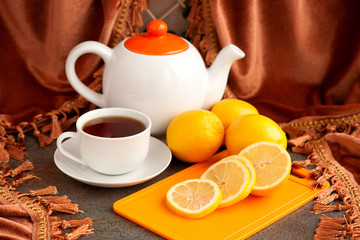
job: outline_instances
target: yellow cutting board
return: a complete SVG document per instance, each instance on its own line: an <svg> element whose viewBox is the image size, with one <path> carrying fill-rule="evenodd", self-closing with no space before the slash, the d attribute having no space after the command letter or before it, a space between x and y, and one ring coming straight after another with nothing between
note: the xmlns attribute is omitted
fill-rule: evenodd
<svg viewBox="0 0 360 240"><path fill-rule="evenodd" d="M115 212L160 235L166 238L173 239L205 239L209 240L214 239L244 239L250 236L312 200L321 191L327 188L329 184L323 189L313 188L311 184L314 180L307 178L299 178L291 175L288 181L283 185L281 189L266 197L256 197L251 195L238 203L228 207L218 209L203 218L194 220L185 218L177 215L169 210L165 204L166 194L169 188L175 184L188 179L199 178L206 169L212 164L220 159L229 155L226 150L217 154L206 162L198 163L135 193L119 200L114 203L113 208Z"/></svg>

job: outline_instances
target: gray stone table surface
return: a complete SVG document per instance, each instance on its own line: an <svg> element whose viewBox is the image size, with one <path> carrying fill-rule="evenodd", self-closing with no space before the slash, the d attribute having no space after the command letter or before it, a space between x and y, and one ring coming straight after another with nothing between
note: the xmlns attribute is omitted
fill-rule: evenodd
<svg viewBox="0 0 360 240"><path fill-rule="evenodd" d="M53 158L56 147L55 141L50 145L43 148L38 147L37 139L30 135L26 137L29 159L34 165L36 169L31 172L42 180L32 180L20 186L19 191L31 189L38 189L50 186L57 186L60 195L67 195L72 202L78 204L83 213L73 215L60 213L55 215L67 220L84 218L89 217L93 219L94 227L94 234L80 238L89 240L98 239L147 239L151 240L160 239L164 239L162 237L119 215L113 212L112 207L114 202L137 191L153 184L181 170L192 165L173 158L168 168L158 176L148 181L138 185L120 188L104 188L87 185L77 181L69 177L60 171L56 166ZM300 240L312 239L321 214L317 215L311 213L313 203L311 202L302 207L255 234L248 239L252 240L283 239ZM304 155L295 154L291 153L292 159L295 160L304 159ZM335 214L341 217L341 213L329 213L325 215L331 216ZM18 161L12 160L13 164Z"/></svg>

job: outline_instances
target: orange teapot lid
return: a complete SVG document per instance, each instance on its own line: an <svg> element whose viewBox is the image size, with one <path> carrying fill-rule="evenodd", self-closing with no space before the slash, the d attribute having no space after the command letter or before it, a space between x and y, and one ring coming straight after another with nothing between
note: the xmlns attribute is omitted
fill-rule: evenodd
<svg viewBox="0 0 360 240"><path fill-rule="evenodd" d="M167 33L168 28L166 23L161 20L153 20L147 24L147 32L138 34L126 40L124 44L127 49L133 52L146 55L170 55L179 53L184 51L189 47L186 41L180 37L170 33Z"/></svg>

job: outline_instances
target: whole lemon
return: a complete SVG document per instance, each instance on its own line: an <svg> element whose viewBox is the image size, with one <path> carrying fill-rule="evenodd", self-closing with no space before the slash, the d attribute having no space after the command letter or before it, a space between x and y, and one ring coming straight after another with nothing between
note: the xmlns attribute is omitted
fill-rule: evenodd
<svg viewBox="0 0 360 240"><path fill-rule="evenodd" d="M247 102L239 99L224 99L218 102L212 107L211 112L215 113L220 119L222 122L226 131L228 128L235 120L244 115L251 114L258 114L258 111L254 106Z"/></svg>
<svg viewBox="0 0 360 240"><path fill-rule="evenodd" d="M267 142L273 142L281 145L285 150L287 146L287 140L286 136L284 132L276 122L269 118L265 116L258 114L249 114L241 117L236 120L231 124L226 132L225 137L225 144L227 148L231 154L238 154L244 148L251 144L264 141Z"/></svg>
<svg viewBox="0 0 360 240"><path fill-rule="evenodd" d="M167 143L174 156L180 160L187 162L200 162L205 160L212 156L221 146L224 138L224 127L220 119L212 112L205 110L189 110L177 115L170 123L167 129L166 136Z"/></svg>

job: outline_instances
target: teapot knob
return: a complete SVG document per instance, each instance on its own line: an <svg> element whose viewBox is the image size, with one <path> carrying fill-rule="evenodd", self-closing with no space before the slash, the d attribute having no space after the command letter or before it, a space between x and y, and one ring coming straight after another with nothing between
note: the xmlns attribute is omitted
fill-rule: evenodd
<svg viewBox="0 0 360 240"><path fill-rule="evenodd" d="M157 56L162 55L171 55L175 54L180 53L188 49L188 43L182 38L173 34L167 32L168 28L167 24L161 20L153 20L148 23L146 33L140 33L136 35L125 40L124 45L127 49L135 53L147 55L153 55Z"/></svg>
<svg viewBox="0 0 360 240"><path fill-rule="evenodd" d="M160 37L165 35L167 33L168 27L166 23L164 21L160 20L153 20L149 22L147 26L147 30L150 36L156 37Z"/></svg>

